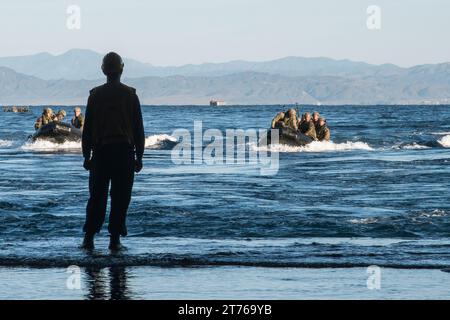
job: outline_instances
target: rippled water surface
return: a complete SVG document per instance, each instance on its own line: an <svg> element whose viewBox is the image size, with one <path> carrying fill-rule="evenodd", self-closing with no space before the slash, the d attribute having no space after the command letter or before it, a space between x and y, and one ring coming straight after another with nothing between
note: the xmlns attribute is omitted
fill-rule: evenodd
<svg viewBox="0 0 450 320"><path fill-rule="evenodd" d="M106 227L100 236L97 249L91 256L78 249L87 198L87 172L83 170L79 143L56 145L45 142L29 143L26 138L33 133L33 123L43 108L34 106L28 114L0 113L0 266L64 267L73 263L84 266L172 266L197 265L295 267L348 267L374 264L393 267L450 268L450 203L449 199L450 161L450 106L336 106L306 107L300 111L317 109L327 118L332 134L332 143L314 143L306 147L275 146L273 150L279 152L279 172L272 176L264 176L246 165L230 171L212 169L207 166L189 167L175 165L171 160L174 128L185 128L192 131L195 120L203 120L203 129L216 128L224 132L226 128L265 129L280 106L232 106L217 108L194 106L144 106L143 110L147 140L143 171L137 176L128 221L129 236L124 242L128 250L112 257L106 249Z"/></svg>

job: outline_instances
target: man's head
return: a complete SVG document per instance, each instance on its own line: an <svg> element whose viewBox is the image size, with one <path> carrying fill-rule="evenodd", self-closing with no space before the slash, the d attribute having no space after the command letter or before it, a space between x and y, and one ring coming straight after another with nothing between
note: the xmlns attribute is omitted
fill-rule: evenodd
<svg viewBox="0 0 450 320"><path fill-rule="evenodd" d="M307 121L308 123L311 119L311 114L308 112L307 111L304 115L306 123Z"/></svg>
<svg viewBox="0 0 450 320"><path fill-rule="evenodd" d="M313 121L315 122L319 121L320 116L319 112L315 111L313 113Z"/></svg>
<svg viewBox="0 0 450 320"><path fill-rule="evenodd" d="M52 109L50 108L44 108L43 113L43 114L47 116L51 116L53 113Z"/></svg>
<svg viewBox="0 0 450 320"><path fill-rule="evenodd" d="M292 108L288 110L288 113L289 117L293 117L296 116L296 112L294 108L293 110Z"/></svg>
<svg viewBox="0 0 450 320"><path fill-rule="evenodd" d="M66 116L66 111L64 110L59 110L57 114L58 115L56 115L59 120L63 120Z"/></svg>
<svg viewBox="0 0 450 320"><path fill-rule="evenodd" d="M102 64L102 70L104 74L108 77L120 77L123 71L124 65L122 58L117 53L113 52L110 52L104 56Z"/></svg>
<svg viewBox="0 0 450 320"><path fill-rule="evenodd" d="M323 118L321 117L318 119L319 123L320 126L324 126L326 124L326 120Z"/></svg>
<svg viewBox="0 0 450 320"><path fill-rule="evenodd" d="M77 118L80 114L81 112L81 109L78 107L75 107L74 109L74 113Z"/></svg>

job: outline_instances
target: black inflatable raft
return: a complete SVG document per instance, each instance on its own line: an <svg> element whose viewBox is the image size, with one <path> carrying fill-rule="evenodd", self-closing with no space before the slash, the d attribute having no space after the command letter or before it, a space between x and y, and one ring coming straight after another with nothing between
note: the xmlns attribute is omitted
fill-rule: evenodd
<svg viewBox="0 0 450 320"><path fill-rule="evenodd" d="M33 142L38 139L45 140L56 143L63 143L67 141L81 141L81 130L74 127L70 124L62 122L51 122L48 124L44 125L35 132L30 138Z"/></svg>
<svg viewBox="0 0 450 320"><path fill-rule="evenodd" d="M296 131L290 128L282 128L280 129L272 129L274 130L278 130L279 132L279 144L283 144L293 146L304 146L314 141L312 138ZM261 139L260 144L265 144L267 140L267 144L271 144L271 130L269 129L267 134L266 141Z"/></svg>

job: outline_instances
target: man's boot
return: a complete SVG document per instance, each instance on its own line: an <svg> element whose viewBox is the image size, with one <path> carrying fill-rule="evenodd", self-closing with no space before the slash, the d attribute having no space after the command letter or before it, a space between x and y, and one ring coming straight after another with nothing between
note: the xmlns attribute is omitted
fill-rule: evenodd
<svg viewBox="0 0 450 320"><path fill-rule="evenodd" d="M84 239L82 244L81 248L88 250L90 250L94 249L94 234L89 233L85 233Z"/></svg>
<svg viewBox="0 0 450 320"><path fill-rule="evenodd" d="M122 247L120 240L120 235L110 235L110 239L109 248L111 251L117 251L123 248Z"/></svg>

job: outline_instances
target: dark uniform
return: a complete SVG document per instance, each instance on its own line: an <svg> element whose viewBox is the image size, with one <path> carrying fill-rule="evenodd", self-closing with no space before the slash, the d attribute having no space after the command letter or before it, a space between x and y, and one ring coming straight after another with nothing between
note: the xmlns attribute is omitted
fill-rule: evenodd
<svg viewBox="0 0 450 320"><path fill-rule="evenodd" d="M85 159L91 159L89 182L90 197L86 208L86 221L84 227L85 234L93 234L99 232L104 221L106 212L109 184L111 184L111 208L108 229L111 235L120 235L125 236L127 232L126 223L126 214L131 199L131 195L134 179L135 159L141 163L144 151L145 139L140 103L134 88L128 87L117 80L92 89L87 103L86 114L82 138L82 148Z"/></svg>
<svg viewBox="0 0 450 320"><path fill-rule="evenodd" d="M84 125L84 118L82 114L79 114L78 117L76 116L73 117L71 121L72 126L79 129L83 127Z"/></svg>
<svg viewBox="0 0 450 320"><path fill-rule="evenodd" d="M310 122L304 121L302 122L300 126L300 132L310 137L315 140L316 140L316 132L314 124L312 120L308 121Z"/></svg>
<svg viewBox="0 0 450 320"><path fill-rule="evenodd" d="M317 139L320 141L330 141L330 131L326 124L322 125L324 126L319 126L317 132Z"/></svg>

